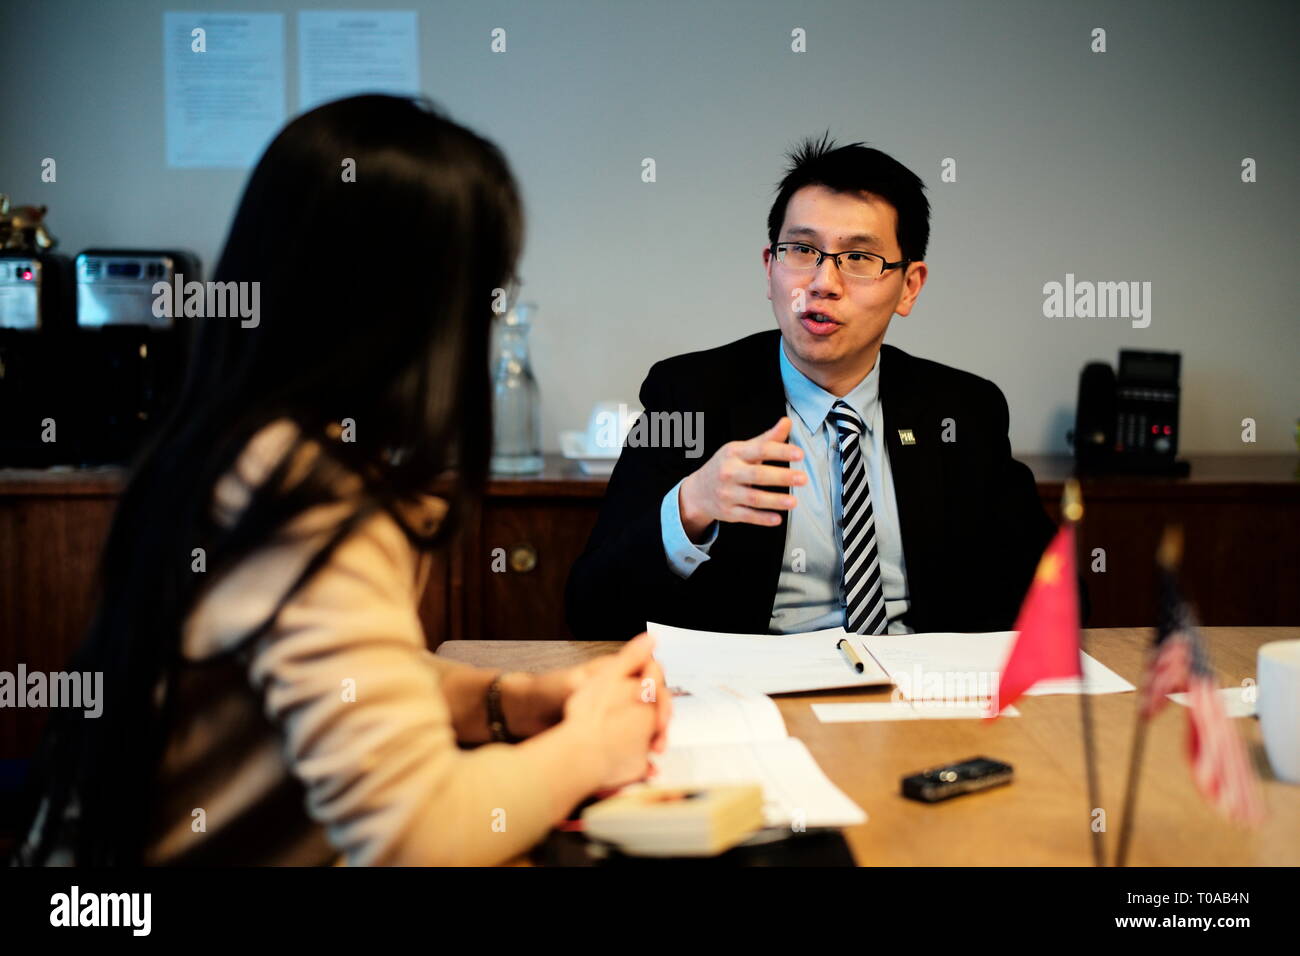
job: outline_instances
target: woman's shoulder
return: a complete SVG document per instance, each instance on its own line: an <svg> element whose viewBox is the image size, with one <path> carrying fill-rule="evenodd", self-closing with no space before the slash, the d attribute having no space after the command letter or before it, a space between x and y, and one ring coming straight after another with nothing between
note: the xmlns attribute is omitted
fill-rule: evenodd
<svg viewBox="0 0 1300 956"><path fill-rule="evenodd" d="M262 546L207 587L188 618L183 644L186 657L200 660L233 645L270 615L278 602L343 521L354 511L362 482L354 475L339 484L338 499L313 507L293 517ZM393 516L382 509L359 524L351 534L336 546L327 565L316 574L315 587L327 589L342 582L366 581L370 593L404 605L416 601L428 572L428 558L419 554ZM252 494L296 444L300 430L294 422L281 418L258 430L216 488L214 506L218 521L233 522ZM448 504L434 495L421 495L397 505L405 523L418 533L432 533L445 516ZM290 485L305 473L321 446L313 439L299 445L285 481Z"/></svg>
<svg viewBox="0 0 1300 956"><path fill-rule="evenodd" d="M309 438L299 443L301 429L291 418L283 417L271 421L257 431L247 443L233 466L218 482L214 491L214 518L224 526L232 523L247 505L255 489L264 482L296 444L295 460L286 473L285 484L288 488L306 475L322 448L317 440ZM447 502L437 495L423 494L399 502L396 506L409 526L420 533L429 534L436 530L448 511ZM359 494L363 484L359 476L350 473L339 480L336 490L339 500L345 501Z"/></svg>
<svg viewBox="0 0 1300 956"><path fill-rule="evenodd" d="M299 442L301 428L291 418L278 418L264 425L245 443L234 464L217 482L214 491L213 511L215 520L224 527L233 524L249 503L256 489L266 481L285 456L297 448L294 461L285 478L285 485L289 486L304 476L321 450L317 442L310 439Z"/></svg>

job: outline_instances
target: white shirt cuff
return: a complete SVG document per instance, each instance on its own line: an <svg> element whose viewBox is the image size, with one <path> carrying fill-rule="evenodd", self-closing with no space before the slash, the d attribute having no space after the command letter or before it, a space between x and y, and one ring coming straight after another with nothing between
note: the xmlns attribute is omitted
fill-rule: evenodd
<svg viewBox="0 0 1300 956"><path fill-rule="evenodd" d="M679 502L680 480L663 498L660 515L664 551L671 569L681 578L689 578L700 565L709 560L709 549L716 539L720 528L716 521L712 523L708 539L700 545L694 544L687 535L682 525Z"/></svg>

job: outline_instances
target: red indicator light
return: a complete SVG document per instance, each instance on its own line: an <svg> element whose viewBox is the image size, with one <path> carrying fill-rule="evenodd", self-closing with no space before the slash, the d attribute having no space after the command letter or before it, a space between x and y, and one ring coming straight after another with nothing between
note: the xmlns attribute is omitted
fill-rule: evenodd
<svg viewBox="0 0 1300 956"><path fill-rule="evenodd" d="M1152 425L1154 426L1151 426L1151 430L1152 434L1158 434L1159 428L1160 427L1156 425Z"/></svg>
<svg viewBox="0 0 1300 956"><path fill-rule="evenodd" d="M31 270L23 270L20 274L20 278L23 280L28 281L32 279L33 274Z"/></svg>
<svg viewBox="0 0 1300 956"><path fill-rule="evenodd" d="M1171 435L1172 429L1170 425L1165 425L1163 431L1165 435Z"/></svg>

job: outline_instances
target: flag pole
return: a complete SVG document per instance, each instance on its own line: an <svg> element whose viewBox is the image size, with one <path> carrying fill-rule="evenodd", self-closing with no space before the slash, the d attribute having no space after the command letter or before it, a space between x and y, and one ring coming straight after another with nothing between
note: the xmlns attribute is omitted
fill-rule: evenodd
<svg viewBox="0 0 1300 956"><path fill-rule="evenodd" d="M1091 825L1093 810L1100 806L1099 788L1096 770L1090 695L1084 686L1080 695L1084 750L1087 778L1090 827L1093 831L1092 849L1095 866L1105 866L1103 831ZM1084 514L1079 484L1076 478L1071 477L1065 482L1061 506L1062 517L1075 531L1076 564L1079 544L1077 527ZM1084 633L1076 614L1076 628L1078 636L1080 680L1084 681L1084 664L1085 642ZM1077 588L1077 581L1071 585Z"/></svg>
<svg viewBox="0 0 1300 956"><path fill-rule="evenodd" d="M1147 658L1143 665L1139 689L1124 808L1119 837L1116 866L1125 867L1136 810L1138 787L1148 728L1151 721L1144 719L1145 695L1148 689L1150 649L1148 649ZM1182 537L1180 526L1166 526L1157 552L1159 565L1169 571L1176 571L1181 559Z"/></svg>

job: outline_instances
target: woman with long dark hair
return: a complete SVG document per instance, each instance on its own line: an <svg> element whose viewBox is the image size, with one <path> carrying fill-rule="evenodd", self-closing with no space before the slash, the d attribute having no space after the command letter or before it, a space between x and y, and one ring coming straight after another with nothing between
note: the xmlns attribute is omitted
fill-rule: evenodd
<svg viewBox="0 0 1300 956"><path fill-rule="evenodd" d="M293 120L271 143L250 177L214 276L214 281L259 284L258 320L205 316L198 324L183 393L174 413L133 468L103 553L96 616L72 667L104 674L103 713L97 720L55 710L36 762L17 862L89 865L204 863L491 863L509 859L537 841L588 793L645 775L649 750L663 748L670 694L646 695L643 681L663 684L646 635L599 663L534 677L456 665L428 653L416 610L432 557L483 492L490 447L489 329L494 301L511 282L522 245L522 210L515 181L497 147L442 116L424 99L369 95L329 103ZM462 750L457 744L503 739L503 727L524 741Z"/></svg>

